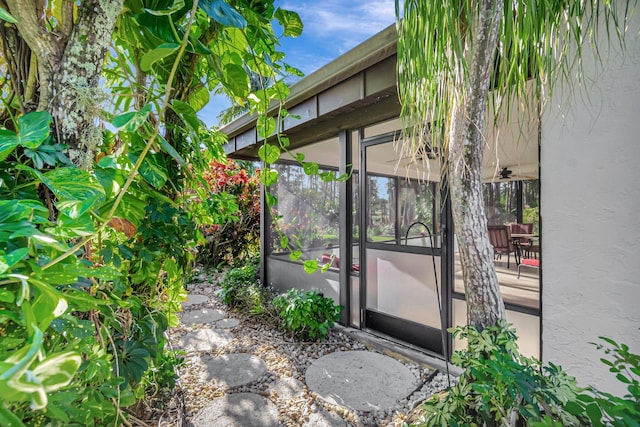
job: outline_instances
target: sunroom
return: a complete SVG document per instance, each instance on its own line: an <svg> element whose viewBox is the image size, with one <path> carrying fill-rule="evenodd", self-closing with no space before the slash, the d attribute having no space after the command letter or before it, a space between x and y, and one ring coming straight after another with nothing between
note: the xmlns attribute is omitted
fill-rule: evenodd
<svg viewBox="0 0 640 427"><path fill-rule="evenodd" d="M440 152L427 143L415 156L402 151L400 110L396 87L396 33L394 25L294 85L286 108L300 119L286 118L282 130L289 138L293 154L303 153L305 161L317 162L321 172L351 175L345 182L323 180L320 174L306 175L301 164L284 156L274 167L279 173L278 182L267 190L277 198L277 205L261 211L261 273L264 282L284 292L290 288L318 289L344 307L341 322L445 358L460 345L443 332L449 327L467 323L464 289L445 181L440 178ZM489 228L506 233L506 250L496 248L496 266L509 321L516 326L522 353L540 357L541 232L539 224L539 118L535 109L513 104L509 121L504 117L487 133L483 167L485 207ZM256 160L259 147L265 142L258 139L252 117L242 117L222 130L230 137L225 149L230 157ZM326 272L305 273L302 263L311 259L330 266ZM302 260L292 261L288 252L292 247L303 252ZM285 235L290 246L284 251L279 239Z"/></svg>

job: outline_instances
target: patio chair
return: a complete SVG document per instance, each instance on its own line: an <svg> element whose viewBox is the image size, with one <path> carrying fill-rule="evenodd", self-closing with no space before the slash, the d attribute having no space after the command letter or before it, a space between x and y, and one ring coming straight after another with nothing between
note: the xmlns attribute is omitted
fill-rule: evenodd
<svg viewBox="0 0 640 427"><path fill-rule="evenodd" d="M489 238L494 250L494 259L500 259L503 254L507 254L507 268L510 268L510 254L513 253L517 264L519 264L518 249L514 244L511 237L510 227L503 225L489 225L488 230Z"/></svg>
<svg viewBox="0 0 640 427"><path fill-rule="evenodd" d="M512 223L509 225L511 234L533 234L533 223L526 223L522 224L518 223ZM529 238L521 237L519 238L513 238L513 241L517 243L524 252L526 256L530 256L530 251L533 244L532 240Z"/></svg>
<svg viewBox="0 0 640 427"><path fill-rule="evenodd" d="M538 259L530 259L526 258L528 259L522 259L520 263L519 265L518 263L518 272L517 277L519 280L520 276L520 270L522 266L525 266L535 268L540 268L540 260Z"/></svg>

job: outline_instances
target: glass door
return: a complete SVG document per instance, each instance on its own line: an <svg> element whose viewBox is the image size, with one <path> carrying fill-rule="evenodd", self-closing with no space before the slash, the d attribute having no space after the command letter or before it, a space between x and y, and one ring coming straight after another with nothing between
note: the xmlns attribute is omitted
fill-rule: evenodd
<svg viewBox="0 0 640 427"><path fill-rule="evenodd" d="M385 136L363 141L361 145L360 205L360 255L361 263L360 282L361 326L443 355L442 319L448 319L444 312L447 304L441 303L442 275L442 256L440 232L439 185L437 180L428 178L440 175L425 163L420 168L405 159L398 159L394 149L392 136Z"/></svg>

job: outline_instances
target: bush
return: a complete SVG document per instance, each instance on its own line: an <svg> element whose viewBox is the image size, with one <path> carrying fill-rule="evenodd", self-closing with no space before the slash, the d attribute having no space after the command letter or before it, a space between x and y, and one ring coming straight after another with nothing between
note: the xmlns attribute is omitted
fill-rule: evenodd
<svg viewBox="0 0 640 427"><path fill-rule="evenodd" d="M259 250L260 225L260 202L259 179L256 172L252 177L238 164L231 160L227 160L226 164L214 161L209 164L209 170L204 173L203 177L209 185L209 196L207 200L200 202L210 213L214 219L214 223L203 227L202 233L207 243L200 249L199 260L203 264L217 267L222 264L233 266L244 263ZM225 212L227 215L214 215L215 212Z"/></svg>
<svg viewBox="0 0 640 427"><path fill-rule="evenodd" d="M258 267L254 264L248 264L243 267L233 268L228 271L220 284L221 288L218 295L221 301L226 305L254 315L260 315L265 313L270 308L271 292L261 284L258 278Z"/></svg>
<svg viewBox="0 0 640 427"><path fill-rule="evenodd" d="M550 363L543 367L538 360L520 355L517 348L515 330L502 321L498 326L486 328L481 332L473 327L458 327L453 330L453 336L467 339L468 343L467 349L456 352L452 358L453 363L466 369L457 384L451 388L443 399L435 397L426 402L425 407L426 414L423 420L425 426L509 426L532 425L536 422L545 422L537 425L555 425L559 426L582 425L578 417L565 411L564 404L575 400L579 391L574 378L569 376L559 367Z"/></svg>
<svg viewBox="0 0 640 427"><path fill-rule="evenodd" d="M627 386L628 393L622 397L615 396L609 393L599 391L593 387L588 387L585 392L578 395L577 399L564 405L566 410L578 417L586 424L597 426L609 425L614 426L640 426L640 355L630 352L628 346L624 344L619 344L610 338L600 337L607 345L593 343L609 357L600 359L616 377L619 381Z"/></svg>
<svg viewBox="0 0 640 427"><path fill-rule="evenodd" d="M336 306L332 300L315 291L303 291L295 289L291 289L286 294L278 296L273 300L273 304L277 310L281 319L283 328L297 338L303 340L312 339L310 340L324 339L328 333L330 329L339 318L342 308L341 306Z"/></svg>

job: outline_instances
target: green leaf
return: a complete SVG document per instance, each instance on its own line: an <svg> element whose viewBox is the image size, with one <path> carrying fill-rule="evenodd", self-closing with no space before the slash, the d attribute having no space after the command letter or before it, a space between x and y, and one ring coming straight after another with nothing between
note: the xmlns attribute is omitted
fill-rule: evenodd
<svg viewBox="0 0 640 427"><path fill-rule="evenodd" d="M194 133L198 132L201 126L201 121L199 120L195 111L190 105L184 102L177 100L172 100L172 108L179 116L183 121L186 124L191 128Z"/></svg>
<svg viewBox="0 0 640 427"><path fill-rule="evenodd" d="M277 197L276 197L271 194L267 192L266 195L266 201L269 207L270 206L276 206L278 202L278 201Z"/></svg>
<svg viewBox="0 0 640 427"><path fill-rule="evenodd" d="M112 125L120 130L124 130L126 132L135 132L139 127L145 123L151 111L151 104L147 104L138 111L124 113L117 116L112 120Z"/></svg>
<svg viewBox="0 0 640 427"><path fill-rule="evenodd" d="M195 112L199 111L203 108L209 103L210 99L210 95L209 91L206 86L202 86L191 94L188 101L190 106L194 109Z"/></svg>
<svg viewBox="0 0 640 427"><path fill-rule="evenodd" d="M10 13L3 8L0 7L0 19L10 23L15 24L18 22Z"/></svg>
<svg viewBox="0 0 640 427"><path fill-rule="evenodd" d="M298 13L284 9L278 8L276 11L275 16L279 23L284 29L284 36L293 37L298 37L302 32L303 28L303 24Z"/></svg>
<svg viewBox="0 0 640 427"><path fill-rule="evenodd" d="M8 290L4 289L0 289L0 301L3 302L11 304L15 301L15 294L12 292Z"/></svg>
<svg viewBox="0 0 640 427"><path fill-rule="evenodd" d="M20 145L30 148L36 148L50 135L50 126L53 120L48 111L40 111L38 112L32 112L18 118L19 136L19 141Z"/></svg>
<svg viewBox="0 0 640 427"><path fill-rule="evenodd" d="M233 63L226 63L223 68L223 74L222 78L225 86L232 94L239 98L245 98L249 95L251 88L249 76L246 70L240 65Z"/></svg>
<svg viewBox="0 0 640 427"><path fill-rule="evenodd" d="M300 260L302 257L302 252L299 250L297 250L292 252L291 251L290 258L293 262L294 261Z"/></svg>
<svg viewBox="0 0 640 427"><path fill-rule="evenodd" d="M260 175L260 182L266 186L269 186L276 183L277 181L278 176L278 172L277 171L272 169L273 170L266 170L262 171Z"/></svg>
<svg viewBox="0 0 640 427"><path fill-rule="evenodd" d="M139 172L146 181L159 190L166 182L168 178L168 171L162 155L158 153L152 153L145 156L139 169ZM139 155L135 154L129 154L130 160L134 163L138 162Z"/></svg>
<svg viewBox="0 0 640 427"><path fill-rule="evenodd" d="M71 218L77 218L93 207L102 203L105 199L105 191L95 177L86 171L77 168L69 167L61 167L41 175L42 180L45 185L51 189L58 199L56 206L60 211Z"/></svg>
<svg viewBox="0 0 640 427"><path fill-rule="evenodd" d="M149 72L151 69L153 64L173 54L179 49L180 45L173 43L164 43L152 50L147 52L143 55L141 59L140 64L141 69L145 72Z"/></svg>
<svg viewBox="0 0 640 427"><path fill-rule="evenodd" d="M76 218L72 218L66 215L61 213L57 220L57 227L44 229L50 234L60 236L67 238L73 238L81 236L88 236L94 233L95 231L94 225L90 215L86 213Z"/></svg>
<svg viewBox="0 0 640 427"><path fill-rule="evenodd" d="M6 408L4 404L0 404L0 425L8 427L23 427L25 426L19 418L12 412Z"/></svg>
<svg viewBox="0 0 640 427"><path fill-rule="evenodd" d="M314 162L303 162L303 169L305 173L305 174L310 176L318 174L319 168L318 164Z"/></svg>
<svg viewBox="0 0 640 427"><path fill-rule="evenodd" d="M15 133L5 129L0 129L0 161L4 160L19 144L19 140L17 135Z"/></svg>
<svg viewBox="0 0 640 427"><path fill-rule="evenodd" d="M161 135L157 135L160 142L161 147L175 160L181 165L181 166L186 167L186 163L180 154L176 151L174 147L169 144Z"/></svg>
<svg viewBox="0 0 640 427"><path fill-rule="evenodd" d="M13 251L5 255L0 255L0 274L5 272L17 264L20 260L26 256L28 252L28 248L20 248Z"/></svg>
<svg viewBox="0 0 640 427"><path fill-rule="evenodd" d="M202 0L197 4L203 11L213 19L224 26L242 29L246 27L247 23L243 16L238 13L237 11L222 0Z"/></svg>
<svg viewBox="0 0 640 427"><path fill-rule="evenodd" d="M318 270L318 264L316 260L312 259L313 260L306 260L303 265L304 271L308 274L312 274Z"/></svg>
<svg viewBox="0 0 640 427"><path fill-rule="evenodd" d="M260 148L258 152L260 159L264 162L268 164L273 164L278 160L280 156L280 152L279 148L273 145L267 144L263 144Z"/></svg>
<svg viewBox="0 0 640 427"><path fill-rule="evenodd" d="M257 120L256 126L257 130L258 137L263 139L268 137L275 133L276 129L276 122L274 118L265 116L260 116Z"/></svg>
<svg viewBox="0 0 640 427"><path fill-rule="evenodd" d="M174 0L173 4L168 8L160 9L156 9L144 8L144 11L152 15L157 16L165 16L170 15L180 10L186 6L184 0Z"/></svg>

